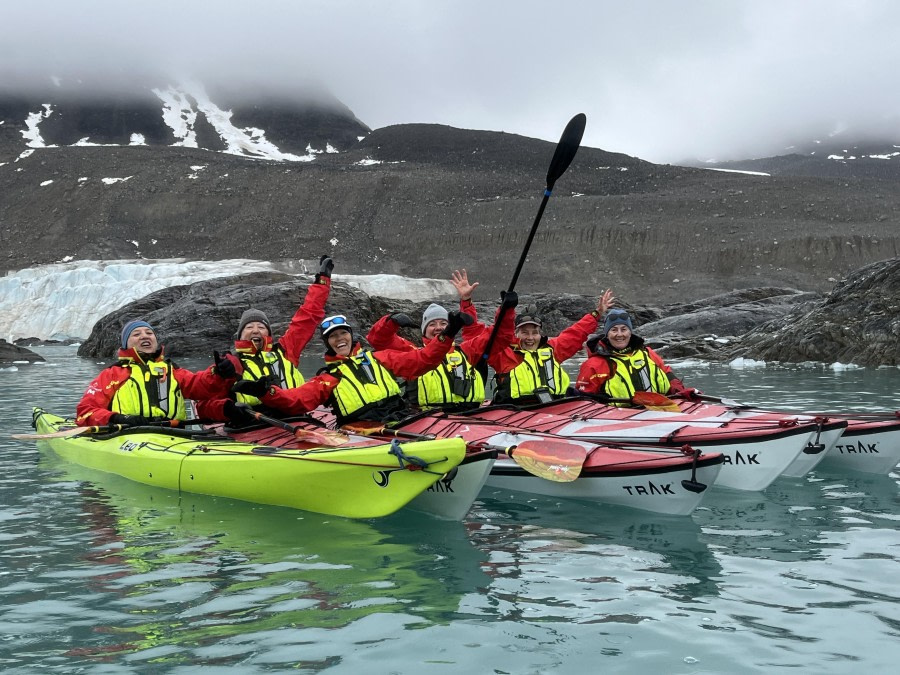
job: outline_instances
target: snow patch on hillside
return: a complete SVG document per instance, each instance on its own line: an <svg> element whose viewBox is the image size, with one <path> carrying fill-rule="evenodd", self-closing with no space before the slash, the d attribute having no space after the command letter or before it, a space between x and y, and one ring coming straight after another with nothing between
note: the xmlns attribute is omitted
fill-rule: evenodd
<svg viewBox="0 0 900 675"><path fill-rule="evenodd" d="M264 159L286 161L301 161L306 162L315 160L315 154L309 154L302 156L283 152L276 146L266 139L264 130L253 127L238 128L231 123L232 111L223 110L210 100L202 86L193 83L190 87L190 93L196 102L198 110L202 112L226 145L225 153Z"/></svg>
<svg viewBox="0 0 900 675"><path fill-rule="evenodd" d="M49 117L53 111L52 105L48 104L43 104L43 110L29 113L25 122L26 126L26 130L20 132L27 142L26 145L31 148L41 148L48 147L41 135L39 128L40 122Z"/></svg>
<svg viewBox="0 0 900 675"><path fill-rule="evenodd" d="M163 101L163 120L172 130L177 140L173 145L178 146L198 148L194 126L196 122L197 114L185 93L171 87L165 90L153 89L154 93Z"/></svg>

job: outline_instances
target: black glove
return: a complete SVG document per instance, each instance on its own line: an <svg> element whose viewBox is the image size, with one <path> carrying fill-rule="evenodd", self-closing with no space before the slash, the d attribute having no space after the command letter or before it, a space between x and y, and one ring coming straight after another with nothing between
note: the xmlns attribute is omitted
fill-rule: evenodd
<svg viewBox="0 0 900 675"><path fill-rule="evenodd" d="M453 339L464 326L471 325L474 320L472 316L468 314L455 310L448 313L448 322L446 327L440 335Z"/></svg>
<svg viewBox="0 0 900 675"><path fill-rule="evenodd" d="M334 267L333 259L327 255L322 255L320 258L320 266L315 278L317 282L323 277L330 278Z"/></svg>
<svg viewBox="0 0 900 675"><path fill-rule="evenodd" d="M518 304L518 296L516 291L512 290L513 291L501 291L501 307L505 310L514 309Z"/></svg>
<svg viewBox="0 0 900 675"><path fill-rule="evenodd" d="M224 412L231 424L238 425L242 425L252 421L254 419L248 408L245 404L238 404L231 400L227 400L224 405Z"/></svg>
<svg viewBox="0 0 900 675"><path fill-rule="evenodd" d="M225 379L229 379L237 377L238 371L235 364L236 358L228 352L223 355L214 350L214 370L216 374Z"/></svg>
<svg viewBox="0 0 900 675"><path fill-rule="evenodd" d="M264 396L269 391L269 384L264 380L248 380L244 379L237 382L230 388L233 393L238 393L260 398Z"/></svg>
<svg viewBox="0 0 900 675"><path fill-rule="evenodd" d="M400 312L395 312L389 315L389 317L398 327L416 327L415 323L407 314Z"/></svg>
<svg viewBox="0 0 900 675"><path fill-rule="evenodd" d="M124 427L133 427L147 425L156 420L153 418L145 417L138 415L128 415L116 413L111 416L109 423L111 425L116 425Z"/></svg>

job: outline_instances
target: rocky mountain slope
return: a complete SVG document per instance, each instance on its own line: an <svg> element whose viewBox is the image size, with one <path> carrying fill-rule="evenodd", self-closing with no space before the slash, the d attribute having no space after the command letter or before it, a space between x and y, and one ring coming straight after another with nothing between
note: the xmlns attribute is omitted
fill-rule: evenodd
<svg viewBox="0 0 900 675"><path fill-rule="evenodd" d="M211 260L236 257L282 260L333 254L344 272L446 277L453 268L466 267L491 298L508 284L537 210L554 144L504 133L463 130L432 124L399 125L369 132L340 102L234 104L227 133L209 98L170 95L165 125L163 98L149 94L141 101L61 103L47 114L44 98L0 98L0 269L6 270L73 257L85 259L186 257ZM518 285L519 291L595 294L610 286L632 302L670 304L763 285L822 292L860 265L900 255L900 183L885 178L790 174L762 176L659 165L593 148L581 148L569 171L557 183ZM100 145L74 145L84 136ZM191 121L192 136L176 120ZM141 133L144 144L128 144ZM226 112L227 100L214 107ZM193 137L197 148L182 143Z"/></svg>

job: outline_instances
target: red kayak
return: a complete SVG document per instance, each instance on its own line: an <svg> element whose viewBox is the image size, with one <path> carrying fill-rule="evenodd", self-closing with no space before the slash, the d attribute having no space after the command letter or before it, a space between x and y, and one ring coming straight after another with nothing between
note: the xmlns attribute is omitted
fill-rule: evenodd
<svg viewBox="0 0 900 675"><path fill-rule="evenodd" d="M726 458L715 485L742 490L763 490L796 462L803 462L812 437L819 437L825 430L835 441L845 425L840 422L828 423L824 430L820 424L795 420L736 420L707 416L659 412L643 415L651 411L610 407L581 397L530 406L486 406L465 414L470 420L510 426L535 432L549 433L571 439L580 439L601 444L637 444L651 448L676 450L686 444L707 453L722 453ZM822 445L812 451L821 452Z"/></svg>
<svg viewBox="0 0 900 675"><path fill-rule="evenodd" d="M678 405L685 413L712 416L730 416L738 420L749 420L752 424L757 420L791 418L803 421L813 419L826 419L830 421L847 421L847 427L837 441L827 447L822 463L823 468L849 470L886 475L894 470L900 460L900 411L888 412L787 412L775 410L765 410L731 401L729 406L723 403L710 403L678 400Z"/></svg>

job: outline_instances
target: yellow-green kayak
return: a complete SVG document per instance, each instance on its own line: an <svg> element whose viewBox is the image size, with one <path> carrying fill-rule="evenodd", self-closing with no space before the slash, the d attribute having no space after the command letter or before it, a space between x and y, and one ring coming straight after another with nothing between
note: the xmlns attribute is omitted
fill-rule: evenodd
<svg viewBox="0 0 900 675"><path fill-rule="evenodd" d="M186 492L226 497L257 503L285 506L325 514L356 518L383 517L401 508L459 464L465 457L465 442L460 439L444 439L403 443L374 442L366 439L351 446L286 449L235 442L213 433L164 428L142 427L110 432L81 431L67 437L61 434L73 432L74 422L35 407L32 421L38 434L60 436L41 439L59 456L76 464L122 476L140 483Z"/></svg>

